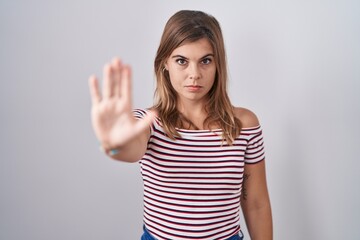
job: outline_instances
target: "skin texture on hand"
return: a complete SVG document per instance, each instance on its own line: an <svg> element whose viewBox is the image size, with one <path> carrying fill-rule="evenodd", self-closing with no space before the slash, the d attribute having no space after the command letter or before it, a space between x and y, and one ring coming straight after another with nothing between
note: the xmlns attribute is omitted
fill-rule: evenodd
<svg viewBox="0 0 360 240"><path fill-rule="evenodd" d="M91 114L92 124L95 134L99 141L105 149L109 149L121 147L125 145L144 132L144 130L148 128L156 114L150 112L143 120L136 120L133 115L132 110L131 85L131 70L129 66L123 65L118 58L114 58L112 62L104 66L103 75L103 80L102 93L100 90L98 79L94 76L89 77L89 85L92 104Z"/></svg>

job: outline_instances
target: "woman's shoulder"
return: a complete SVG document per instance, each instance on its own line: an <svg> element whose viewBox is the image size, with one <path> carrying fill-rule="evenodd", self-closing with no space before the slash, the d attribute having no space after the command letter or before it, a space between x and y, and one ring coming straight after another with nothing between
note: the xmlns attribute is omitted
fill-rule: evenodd
<svg viewBox="0 0 360 240"><path fill-rule="evenodd" d="M260 124L258 118L255 113L250 110L246 108L240 107L234 107L234 113L237 118L241 121L242 125L243 128L247 128L258 127Z"/></svg>
<svg viewBox="0 0 360 240"><path fill-rule="evenodd" d="M133 115L135 118L140 119L144 118L149 114L152 112L153 112L151 108L134 108L133 110L132 108Z"/></svg>

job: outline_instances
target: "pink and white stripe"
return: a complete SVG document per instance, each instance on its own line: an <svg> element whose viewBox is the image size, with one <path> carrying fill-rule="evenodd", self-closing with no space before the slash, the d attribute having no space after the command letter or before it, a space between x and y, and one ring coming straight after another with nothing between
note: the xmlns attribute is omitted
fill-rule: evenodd
<svg viewBox="0 0 360 240"><path fill-rule="evenodd" d="M140 161L144 187L144 223L149 232L159 240L168 239L184 240L189 239L225 239L237 233L240 229L239 222L240 198L243 179L244 165L257 163L265 159L262 132L261 127L244 128L231 147L221 140L221 130L189 130L177 129L182 137L174 140L167 137L162 127L160 119L156 119L151 128L151 134L146 153ZM138 109L133 111L136 118L141 118L147 114L145 110Z"/></svg>

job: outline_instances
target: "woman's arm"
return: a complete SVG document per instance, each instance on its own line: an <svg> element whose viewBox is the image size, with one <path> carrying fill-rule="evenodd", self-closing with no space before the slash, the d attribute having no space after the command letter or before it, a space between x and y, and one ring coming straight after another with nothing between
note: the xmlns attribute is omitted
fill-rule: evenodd
<svg viewBox="0 0 360 240"><path fill-rule="evenodd" d="M272 240L273 238L272 217L269 197L266 180L265 165L265 159L260 162L252 164L245 164L244 170L241 200L241 205L248 231L252 240ZM252 112L244 108L236 108L235 113L242 123L243 128L259 127L259 122L257 116Z"/></svg>
<svg viewBox="0 0 360 240"><path fill-rule="evenodd" d="M242 191L241 201L241 205L247 227L251 240L269 240L273 239L272 224L272 218L270 202L269 196L267 188L265 169L265 160L255 164L245 164L244 179Z"/></svg>

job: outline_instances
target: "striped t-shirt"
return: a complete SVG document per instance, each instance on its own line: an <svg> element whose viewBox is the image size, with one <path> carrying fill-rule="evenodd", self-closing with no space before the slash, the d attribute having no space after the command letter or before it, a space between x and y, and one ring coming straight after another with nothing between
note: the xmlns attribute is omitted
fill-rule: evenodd
<svg viewBox="0 0 360 240"><path fill-rule="evenodd" d="M208 240L219 239L226 239L238 233L240 229L239 223L240 213L240 198L245 164L257 163L264 160L264 151L261 127L243 128L240 135L236 139L231 146L222 140L222 130L189 130L177 129L181 136L173 140L166 136L160 119L156 119L151 126L151 133L146 152L140 161L144 188L144 224L148 231L156 238L160 240L171 239L177 240L194 239ZM146 114L145 110L138 109L133 111L136 118L143 118Z"/></svg>

